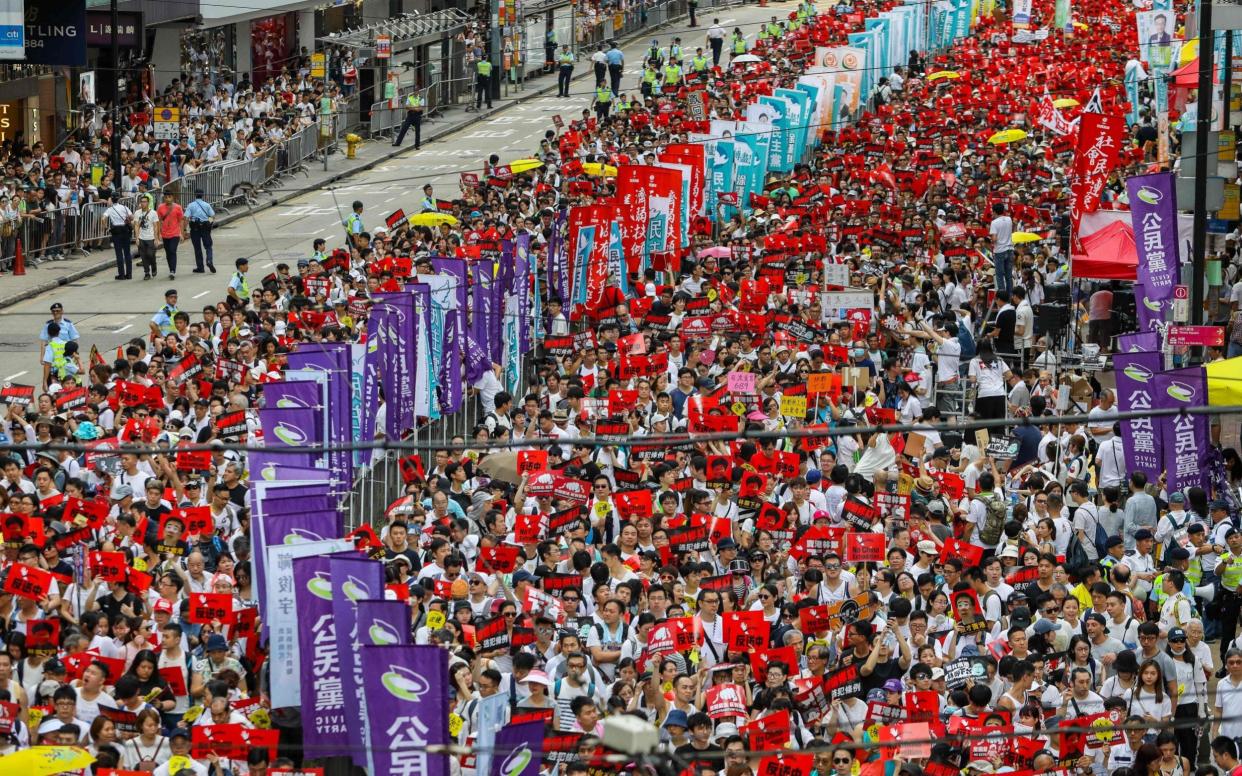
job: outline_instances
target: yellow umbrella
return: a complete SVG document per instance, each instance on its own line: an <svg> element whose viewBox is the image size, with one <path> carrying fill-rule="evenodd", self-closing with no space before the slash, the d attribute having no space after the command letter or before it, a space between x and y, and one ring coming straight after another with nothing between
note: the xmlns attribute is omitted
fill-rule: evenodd
<svg viewBox="0 0 1242 776"><path fill-rule="evenodd" d="M1079 101L1073 98L1061 98L1054 101L1054 107L1060 109L1079 106L1080 105Z"/></svg>
<svg viewBox="0 0 1242 776"><path fill-rule="evenodd" d="M955 71L938 71L927 76L925 80L934 81L942 79L957 79L961 77L961 74Z"/></svg>
<svg viewBox="0 0 1242 776"><path fill-rule="evenodd" d="M1020 231L1012 234L1011 239L1013 243L1018 244L1037 242L1043 239L1041 235L1031 232Z"/></svg>
<svg viewBox="0 0 1242 776"><path fill-rule="evenodd" d="M1085 30L1089 29L1089 27L1086 23L1080 22L1073 22L1073 25L1076 29Z"/></svg>
<svg viewBox="0 0 1242 776"><path fill-rule="evenodd" d="M0 773L21 774L25 776L50 776L54 774L85 769L96 760L85 748L62 746L37 746L0 757Z"/></svg>
<svg viewBox="0 0 1242 776"><path fill-rule="evenodd" d="M1199 44L1199 39L1195 38L1182 43L1179 54L1179 66L1187 64L1198 58Z"/></svg>
<svg viewBox="0 0 1242 776"><path fill-rule="evenodd" d="M519 174L542 167L544 163L538 159L528 158L514 160L507 165L510 170L513 174Z"/></svg>
<svg viewBox="0 0 1242 776"><path fill-rule="evenodd" d="M456 226L459 222L455 217L446 213L427 212L408 216L409 223L414 226L427 226L432 227L447 224L451 226Z"/></svg>
<svg viewBox="0 0 1242 776"><path fill-rule="evenodd" d="M1028 135L1024 130L1016 129L1006 129L998 132L989 137L988 142L992 144L1003 144L1015 142L1025 139Z"/></svg>
<svg viewBox="0 0 1242 776"><path fill-rule="evenodd" d="M582 163L582 170L589 175L609 177L614 177L618 174L617 167L595 162Z"/></svg>

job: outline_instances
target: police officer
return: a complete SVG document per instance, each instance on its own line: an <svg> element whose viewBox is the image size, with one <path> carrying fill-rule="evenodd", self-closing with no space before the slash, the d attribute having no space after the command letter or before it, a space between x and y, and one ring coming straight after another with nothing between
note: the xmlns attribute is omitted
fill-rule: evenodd
<svg viewBox="0 0 1242 776"><path fill-rule="evenodd" d="M39 338L42 346L52 337L48 333L50 324L55 323L59 326L59 337L66 342L78 340L81 336L72 321L63 315L63 305L59 302L54 302L49 309L53 317L46 321Z"/></svg>
<svg viewBox="0 0 1242 776"><path fill-rule="evenodd" d="M608 118L614 96L611 90L605 85L601 85L596 88L596 94L593 106L596 112L598 120L602 122Z"/></svg>
<svg viewBox="0 0 1242 776"><path fill-rule="evenodd" d="M178 292L174 289L168 289L164 296L165 302L157 311L149 323L152 340L175 331L174 317L179 313L177 306Z"/></svg>
<svg viewBox="0 0 1242 776"><path fill-rule="evenodd" d="M356 244L358 240L358 236L364 231L364 227L362 217L364 209L364 205L361 201L355 200L352 204L352 212L344 221L348 238Z"/></svg>
<svg viewBox="0 0 1242 776"><path fill-rule="evenodd" d="M770 22L765 27L768 37L773 38L780 38L782 31L781 25L778 21L776 16L772 16Z"/></svg>
<svg viewBox="0 0 1242 776"><path fill-rule="evenodd" d="M54 376L58 377L67 363L66 352L67 341L62 339L59 324L53 321L48 324L46 328L48 338L43 349L42 363L43 369L43 386L45 390L50 384Z"/></svg>
<svg viewBox="0 0 1242 776"><path fill-rule="evenodd" d="M640 92L645 98L649 98L655 93L660 77L660 73L655 59L647 61L641 78L640 87Z"/></svg>
<svg viewBox="0 0 1242 776"><path fill-rule="evenodd" d="M423 188L424 196L420 202L420 212L437 212L439 208L435 198L432 184L425 184Z"/></svg>
<svg viewBox="0 0 1242 776"><path fill-rule="evenodd" d="M556 60L558 65L558 97L569 97L569 89L574 67L574 57L568 44L563 44Z"/></svg>
<svg viewBox="0 0 1242 776"><path fill-rule="evenodd" d="M556 29L549 29L546 34L545 41L545 62L549 67L554 60L558 42Z"/></svg>
<svg viewBox="0 0 1242 776"><path fill-rule="evenodd" d="M606 53L607 64L611 90L614 94L619 93L624 66L624 56L616 41L612 41L609 49Z"/></svg>
<svg viewBox="0 0 1242 776"><path fill-rule="evenodd" d="M408 130L412 125L415 133L415 149L421 148L421 125L424 106L422 97L417 91L413 91L405 98L406 117L397 136L393 142L393 146L400 146Z"/></svg>
<svg viewBox="0 0 1242 776"><path fill-rule="evenodd" d="M719 66L720 60L726 35L724 28L720 24L718 18L715 18L712 25L707 32L706 37L712 52L713 66Z"/></svg>
<svg viewBox="0 0 1242 776"><path fill-rule="evenodd" d="M677 60L670 60L665 66L663 70L663 85L666 90L676 87L681 80L682 74L681 66Z"/></svg>
<svg viewBox="0 0 1242 776"><path fill-rule="evenodd" d="M703 49L700 47L696 49L695 57L693 57L691 66L694 73L701 79L705 79L709 68L708 59L703 53Z"/></svg>
<svg viewBox="0 0 1242 776"><path fill-rule="evenodd" d="M646 53L645 59L650 62L654 62L657 71L663 64L664 53L658 43L658 39L652 39L652 44Z"/></svg>
<svg viewBox="0 0 1242 776"><path fill-rule="evenodd" d="M678 63L682 62L683 54L680 37L675 37L673 43L669 48L667 59Z"/></svg>
<svg viewBox="0 0 1242 776"><path fill-rule="evenodd" d="M608 59L604 44L600 43L596 51L591 54L591 61L593 65L596 87L598 87L605 84L608 71Z"/></svg>
<svg viewBox="0 0 1242 776"><path fill-rule="evenodd" d="M247 258L238 258L235 263L236 270L230 280L227 292L230 303L237 307L244 307L249 299L249 289L245 274L248 270L249 263Z"/></svg>
<svg viewBox="0 0 1242 776"><path fill-rule="evenodd" d="M198 188L195 192L195 199L185 208L185 217L189 223L190 238L195 254L196 268L192 271L199 274L204 273L204 253L205 251L206 266L213 275L216 271L213 260L213 242L211 234L215 214L213 208L204 198L204 191Z"/></svg>
<svg viewBox="0 0 1242 776"><path fill-rule="evenodd" d="M735 28L732 37L732 59L747 53L747 46L745 37L740 28Z"/></svg>
<svg viewBox="0 0 1242 776"><path fill-rule="evenodd" d="M492 63L485 56L479 58L476 63L476 110L480 109L485 101L487 108L492 109L491 87Z"/></svg>

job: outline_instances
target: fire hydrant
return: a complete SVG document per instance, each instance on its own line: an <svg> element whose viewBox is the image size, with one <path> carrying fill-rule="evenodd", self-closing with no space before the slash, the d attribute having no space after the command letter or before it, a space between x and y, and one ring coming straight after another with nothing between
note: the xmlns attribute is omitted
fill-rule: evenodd
<svg viewBox="0 0 1242 776"><path fill-rule="evenodd" d="M345 138L347 145L347 159L355 159L357 146L362 141L362 137L354 133L350 133L345 136Z"/></svg>

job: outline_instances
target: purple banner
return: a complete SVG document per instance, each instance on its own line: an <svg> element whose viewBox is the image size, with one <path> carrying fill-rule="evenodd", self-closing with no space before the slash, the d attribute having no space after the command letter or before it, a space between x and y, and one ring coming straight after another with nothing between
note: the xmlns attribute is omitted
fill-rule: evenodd
<svg viewBox="0 0 1242 776"><path fill-rule="evenodd" d="M344 678L344 708L348 719L358 721L346 727L351 758L358 767L369 768L365 744L369 739L365 704L363 693L365 687L360 647L363 642L358 626L357 607L359 601L381 597L384 592L384 563L365 557L333 556L330 560L330 577L333 592L332 607L338 653L343 663L342 674Z"/></svg>
<svg viewBox="0 0 1242 776"><path fill-rule="evenodd" d="M330 577L330 558L323 555L293 559L294 592L298 621L298 641L300 658L301 716L304 750L309 759L349 755L347 730L354 722L346 716L343 686L344 679L336 635L333 607L333 588Z"/></svg>
<svg viewBox="0 0 1242 776"><path fill-rule="evenodd" d="M517 297L518 303L517 308L519 317L517 324L519 335L519 353L526 354L532 349L533 307L531 302L532 258L530 251L530 234L522 233L517 236L515 248L515 274L513 282L513 292Z"/></svg>
<svg viewBox="0 0 1242 776"><path fill-rule="evenodd" d="M464 398L464 386L462 381L466 331L466 310L467 286L466 265L464 260L453 258L433 258L433 265L437 272L451 277L453 284L451 291L452 306L445 314L444 342L439 380L441 388L442 409L446 414L460 411Z"/></svg>
<svg viewBox="0 0 1242 776"><path fill-rule="evenodd" d="M374 774L404 774L408 776L449 776L450 770L447 754L430 754L427 747L448 744L448 655L439 646L409 646L362 646L363 662L367 666L365 695L370 725L370 747L374 766L370 772Z"/></svg>
<svg viewBox="0 0 1242 776"><path fill-rule="evenodd" d="M1189 487L1197 485L1206 488L1210 480L1208 462L1210 446L1208 415L1172 415L1158 418L1161 431L1167 492L1183 491ZM1207 380L1205 371L1201 366L1156 373L1153 407L1159 409L1175 408L1186 409L1207 406Z"/></svg>
<svg viewBox="0 0 1242 776"><path fill-rule="evenodd" d="M1139 322L1139 328L1141 332L1149 332L1157 329L1157 324L1161 324L1166 320L1171 309L1171 299L1157 300L1150 297L1144 286L1137 282L1134 286L1134 291L1136 298L1136 306Z"/></svg>
<svg viewBox="0 0 1242 776"><path fill-rule="evenodd" d="M380 404L381 357L380 340L380 329L384 316L377 307L372 306L367 322L362 390L362 404L361 425L359 435L361 441L367 441L374 438L377 430L375 422Z"/></svg>
<svg viewBox="0 0 1242 776"><path fill-rule="evenodd" d="M1158 352L1115 353L1113 360L1119 413L1152 409L1156 374L1161 371L1163 356ZM1151 482L1155 482L1164 468L1160 430L1152 416L1121 421L1122 442L1126 455L1126 471L1143 471Z"/></svg>
<svg viewBox="0 0 1242 776"><path fill-rule="evenodd" d="M490 353L494 363L502 363L503 355L506 346L502 334L506 309L505 300L509 287L506 282L511 283L512 267L515 261L515 253L512 241L503 241L499 265L502 271L500 276L494 279L490 287L491 295L491 315L488 320L489 332ZM506 281L503 272L508 265L510 277Z"/></svg>
<svg viewBox="0 0 1242 776"><path fill-rule="evenodd" d="M353 430L351 413L352 377L350 347L348 343L321 343L317 344L300 344L288 357L289 369L296 370L305 369L325 372L328 376L328 427L327 442L333 444L346 444L352 440ZM351 452L344 450L333 450L328 453L329 467L338 482L352 483L353 464Z"/></svg>
<svg viewBox="0 0 1242 776"><path fill-rule="evenodd" d="M325 458L324 453L298 450L283 453L282 448L295 448L322 444L324 440L319 434L315 418L321 417L321 411L302 407L264 407L258 411L265 447L270 449L283 460L281 462L292 465L313 467Z"/></svg>
<svg viewBox="0 0 1242 776"><path fill-rule="evenodd" d="M477 342L472 332L467 332L466 343L466 379L472 385L491 367L492 363L483 346Z"/></svg>
<svg viewBox="0 0 1242 776"><path fill-rule="evenodd" d="M370 645L383 646L412 644L410 606L402 600L362 600L357 603L357 628L361 645Z"/></svg>
<svg viewBox="0 0 1242 776"><path fill-rule="evenodd" d="M567 307L569 278L568 265L568 219L567 210L560 209L554 219L552 231L549 240L547 263L549 298L559 300L563 307Z"/></svg>
<svg viewBox="0 0 1242 776"><path fill-rule="evenodd" d="M489 363L499 363L500 345L494 333L498 328L498 321L493 326L493 319L497 318L499 309L493 289L494 281L494 267L491 261L470 262L469 268L473 274L471 327L476 342L483 348Z"/></svg>
<svg viewBox="0 0 1242 776"><path fill-rule="evenodd" d="M295 512L285 513L280 507L285 498L312 499L330 498L328 484L305 485L259 484L252 480L250 486L251 508L251 539L255 590L266 590L266 547L298 541L315 541L340 537L343 524L339 513L335 509L317 510L304 506Z"/></svg>
<svg viewBox="0 0 1242 776"><path fill-rule="evenodd" d="M1160 350L1160 334L1155 331L1138 332L1118 335L1118 350L1124 353L1137 352L1154 352Z"/></svg>
<svg viewBox="0 0 1242 776"><path fill-rule="evenodd" d="M375 309L382 307L385 315L380 342L382 379L385 401L386 436L391 439L400 439L405 431L415 427L414 391L413 387L416 375L416 351L412 346L415 341L416 321L413 296L407 292L374 295Z"/></svg>
<svg viewBox="0 0 1242 776"><path fill-rule="evenodd" d="M540 719L516 725L507 725L498 732L490 768L491 776L538 776L541 770L543 739L545 723Z"/></svg>
<svg viewBox="0 0 1242 776"><path fill-rule="evenodd" d="M1137 279L1144 286L1148 300L1163 301L1171 298L1178 280L1179 265L1176 190L1176 173L1170 171L1130 177L1126 182L1138 262Z"/></svg>

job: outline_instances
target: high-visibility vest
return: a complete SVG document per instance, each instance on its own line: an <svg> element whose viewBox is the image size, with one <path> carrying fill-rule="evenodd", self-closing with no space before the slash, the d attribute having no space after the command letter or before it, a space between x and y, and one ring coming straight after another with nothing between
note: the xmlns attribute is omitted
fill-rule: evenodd
<svg viewBox="0 0 1242 776"><path fill-rule="evenodd" d="M1222 587L1231 592L1236 592L1238 587L1242 582L1242 556L1235 556L1231 551L1220 556L1216 572L1220 578Z"/></svg>
<svg viewBox="0 0 1242 776"><path fill-rule="evenodd" d="M735 34L733 37L733 53L738 54L744 54L748 50L744 36Z"/></svg>
<svg viewBox="0 0 1242 776"><path fill-rule="evenodd" d="M659 75L658 71L650 68L646 68L643 73L642 79L644 83L653 85L658 81Z"/></svg>
<svg viewBox="0 0 1242 776"><path fill-rule="evenodd" d="M242 272L236 271L234 274L235 279L239 280L238 289L238 295L244 299L249 297L249 291L248 284L245 277Z"/></svg>
<svg viewBox="0 0 1242 776"><path fill-rule="evenodd" d="M681 76L681 68L677 65L671 64L664 67L664 82L669 85L676 84Z"/></svg>
<svg viewBox="0 0 1242 776"><path fill-rule="evenodd" d="M572 65L574 60L572 52L563 52L558 55L558 61L562 66L567 65Z"/></svg>
<svg viewBox="0 0 1242 776"><path fill-rule="evenodd" d="M695 72L705 72L708 68L708 61L706 57L702 56L696 56L693 60L693 68Z"/></svg>
<svg viewBox="0 0 1242 776"><path fill-rule="evenodd" d="M628 111L631 107L631 102L628 97L618 99L618 103L617 107L619 111Z"/></svg>
<svg viewBox="0 0 1242 776"><path fill-rule="evenodd" d="M354 213L347 217L346 222L347 231L351 234L360 233L363 229L362 220L358 214Z"/></svg>
<svg viewBox="0 0 1242 776"><path fill-rule="evenodd" d="M490 77L492 70L492 64L489 60L481 59L477 63L477 74L483 77Z"/></svg>
<svg viewBox="0 0 1242 776"><path fill-rule="evenodd" d="M766 28L768 33L770 37L776 37L780 35L781 29L779 24L774 22L769 22Z"/></svg>
<svg viewBox="0 0 1242 776"><path fill-rule="evenodd" d="M663 52L658 47L654 46L648 50L647 57L648 60L654 59L658 60L663 59Z"/></svg>
<svg viewBox="0 0 1242 776"><path fill-rule="evenodd" d="M602 105L609 105L612 100L612 94L611 90L605 87L599 87L596 91L596 103Z"/></svg>
<svg viewBox="0 0 1242 776"><path fill-rule="evenodd" d="M423 102L421 97L415 93L409 94L406 99L406 108L412 110L420 110L423 106Z"/></svg>
<svg viewBox="0 0 1242 776"><path fill-rule="evenodd" d="M53 339L48 342L51 353L51 368L54 374L61 376L62 371L68 362L65 356L65 349L66 343L57 339ZM161 332L166 334L170 332L161 327ZM169 329L173 330L170 323Z"/></svg>
<svg viewBox="0 0 1242 776"><path fill-rule="evenodd" d="M1199 586L1202 581L1202 563L1199 557L1190 558L1188 567L1185 573L1185 576L1188 583L1195 587Z"/></svg>

